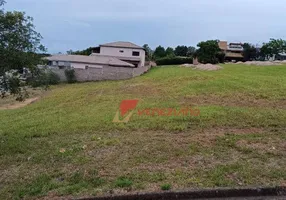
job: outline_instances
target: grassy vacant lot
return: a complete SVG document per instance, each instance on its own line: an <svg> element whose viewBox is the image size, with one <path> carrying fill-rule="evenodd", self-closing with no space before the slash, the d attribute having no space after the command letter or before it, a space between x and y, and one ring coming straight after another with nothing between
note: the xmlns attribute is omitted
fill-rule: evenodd
<svg viewBox="0 0 286 200"><path fill-rule="evenodd" d="M17 198L31 199L35 198L78 197L95 195L120 194L142 191L157 191L163 189L206 188L217 187L286 185L286 66L273 66L265 67L234 65L224 65L224 69L219 71L197 71L190 68L170 67L159 67L142 76L131 80L98 82L56 86L38 102L20 109L0 111L0 199ZM177 108L191 106L199 108L202 114L198 117L155 117L134 115L128 124L115 124L111 122L123 99L139 99L138 108Z"/></svg>

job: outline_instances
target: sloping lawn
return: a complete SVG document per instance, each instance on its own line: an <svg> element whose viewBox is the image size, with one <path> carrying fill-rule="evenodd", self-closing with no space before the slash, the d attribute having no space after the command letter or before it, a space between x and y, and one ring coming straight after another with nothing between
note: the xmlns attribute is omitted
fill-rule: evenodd
<svg viewBox="0 0 286 200"><path fill-rule="evenodd" d="M286 185L286 66L270 66L266 67L235 65L223 65L224 69L217 71L200 71L175 66L154 68L149 73L131 80L98 82L55 86L40 101L20 109L12 110L0 110L0 199L26 199L68 197L84 197L100 195L133 193L140 191L157 191L171 186L171 189L248 186L273 186ZM130 121L126 124L112 122L121 102L126 99L139 99L137 109L142 110L148 108L172 108L176 109L192 107L200 110L200 117L180 116L139 116L136 111Z"/></svg>

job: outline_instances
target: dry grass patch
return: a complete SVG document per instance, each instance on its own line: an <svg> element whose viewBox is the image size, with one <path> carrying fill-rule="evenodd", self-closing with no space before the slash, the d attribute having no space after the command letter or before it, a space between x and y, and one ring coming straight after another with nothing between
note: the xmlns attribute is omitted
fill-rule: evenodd
<svg viewBox="0 0 286 200"><path fill-rule="evenodd" d="M29 95L28 99L27 99L23 102L16 101L16 97L12 95L9 95L4 98L0 98L0 110L13 109L15 109L23 107L32 103L36 101L40 98L47 92L41 89L35 89L29 88L27 91Z"/></svg>
<svg viewBox="0 0 286 200"><path fill-rule="evenodd" d="M222 106L241 107L246 107L263 108L282 109L286 109L286 100L284 99L273 100L271 99L266 99L252 95L240 93L234 93L232 94L218 95L214 94L206 95L200 95L190 96L184 97L181 101L181 105L188 106L198 106L213 105Z"/></svg>
<svg viewBox="0 0 286 200"><path fill-rule="evenodd" d="M6 179L2 181L6 186L13 185L12 194L16 197L23 195L27 197L46 195L56 199L58 195L68 195L72 193L74 197L79 194L83 196L92 194L97 195L134 193L141 191L160 191L161 184L170 183L173 189L213 187L224 186L245 186L255 183L266 185L278 184L286 178L286 174L281 167L286 165L285 154L281 153L285 147L285 141L280 139L286 136L281 132L271 132L257 128L243 129L222 128L218 129L211 129L195 130L177 134L160 131L155 131L123 133L117 132L73 135L54 138L40 138L30 139L30 147L36 146L38 142L46 147L40 151L34 152L27 152L17 158L9 158L9 162L14 163L21 160L21 167L14 165L5 170L5 163L2 159L1 172ZM117 188L116 181L120 176L133 183L127 188ZM19 177L27 177L19 182L19 186L13 184L19 179ZM276 146L277 154L267 148ZM266 145L261 148L261 144ZM278 171L281 175L277 176Z"/></svg>
<svg viewBox="0 0 286 200"><path fill-rule="evenodd" d="M39 97L35 97L35 98L26 99L25 101L21 102L13 103L15 104L4 105L0 107L0 110L5 110L16 109L24 107L39 100Z"/></svg>

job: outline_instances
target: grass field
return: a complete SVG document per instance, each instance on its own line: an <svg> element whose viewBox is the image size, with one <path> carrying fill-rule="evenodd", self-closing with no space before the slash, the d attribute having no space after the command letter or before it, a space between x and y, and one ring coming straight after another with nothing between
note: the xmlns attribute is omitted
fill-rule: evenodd
<svg viewBox="0 0 286 200"><path fill-rule="evenodd" d="M61 85L54 87L39 101L23 108L15 110L0 110L0 199L21 199L69 197L83 197L113 194L122 194L143 191L157 191L171 189L252 186L273 186L286 185L286 66L274 66L264 67L237 65L224 65L224 69L219 71L197 71L190 68L170 67L153 68L149 73L131 80L98 82L67 85ZM128 124L116 124L112 121L123 99L139 99L138 108L169 108L194 107L200 109L200 117L167 116L140 116L135 113Z"/></svg>

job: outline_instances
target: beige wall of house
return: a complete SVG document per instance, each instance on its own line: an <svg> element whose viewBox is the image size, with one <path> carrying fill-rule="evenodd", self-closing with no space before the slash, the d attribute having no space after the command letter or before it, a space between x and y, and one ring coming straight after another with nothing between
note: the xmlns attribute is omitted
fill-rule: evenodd
<svg viewBox="0 0 286 200"><path fill-rule="evenodd" d="M100 53L101 55L105 55L119 57L126 57L139 58L140 60L139 68L140 67L144 67L145 65L145 51L142 49L123 48L115 47L106 47L102 46L100 49ZM135 56L134 57L133 52L139 52L139 56Z"/></svg>

